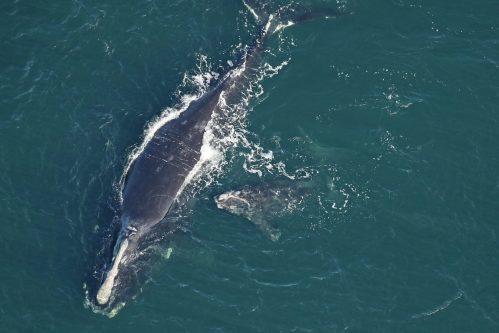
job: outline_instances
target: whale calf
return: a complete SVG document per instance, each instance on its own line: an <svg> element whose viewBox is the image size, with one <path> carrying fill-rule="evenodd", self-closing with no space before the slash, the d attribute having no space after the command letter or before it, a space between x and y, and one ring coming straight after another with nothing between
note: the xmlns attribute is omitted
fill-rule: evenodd
<svg viewBox="0 0 499 333"><path fill-rule="evenodd" d="M95 296L96 305L105 308L110 308L122 301L119 295L119 286L125 284L134 273L134 261L141 256L141 243L156 231L157 226L170 213L195 167L200 160L204 136L209 122L221 106L222 96L226 104L237 101L243 89L256 73L255 66L263 49L267 37L275 30L275 21L278 16L266 15L259 11L259 18L263 23L259 35L240 60L236 63L201 96L190 104L178 117L169 121L157 129L128 169L123 189L119 220L120 228L114 245L113 255L108 262ZM296 20L308 20L315 15L299 13ZM245 5L256 5L246 0ZM330 16L336 12L328 12ZM259 10L254 8L255 14Z"/></svg>
<svg viewBox="0 0 499 333"><path fill-rule="evenodd" d="M311 183L305 182L287 183L281 182L278 183L274 182L254 186L246 185L240 188L223 193L219 195L215 196L214 200L218 208L226 211L234 215L243 217L252 222L266 235L273 241L277 241L281 237L281 232L272 224L271 220L291 214L302 208L306 198L310 196L311 192Z"/></svg>

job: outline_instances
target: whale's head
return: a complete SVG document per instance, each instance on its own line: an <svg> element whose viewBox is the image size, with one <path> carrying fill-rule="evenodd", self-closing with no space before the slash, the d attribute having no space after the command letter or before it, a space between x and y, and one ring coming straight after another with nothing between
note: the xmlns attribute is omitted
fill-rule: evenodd
<svg viewBox="0 0 499 333"><path fill-rule="evenodd" d="M153 264L162 258L167 260L172 252L172 248L165 248L170 238L180 228L178 223L159 223L155 225L149 224L144 221L134 221L130 222L125 218L121 216L120 224L104 243L102 248L84 284L84 288L86 296L85 305L96 313L102 314L111 317L115 316L124 305L139 295L145 282L149 280Z"/></svg>
<svg viewBox="0 0 499 333"><path fill-rule="evenodd" d="M139 285L138 280L139 263L140 251L139 247L140 235L135 228L129 226L122 230L115 244L112 259L106 263L105 267L102 269L103 273L96 290L94 302L99 309L111 317L115 315L125 304L129 299L134 297L138 293L137 289Z"/></svg>
<svg viewBox="0 0 499 333"><path fill-rule="evenodd" d="M238 215L246 215L251 208L250 202L244 196L240 191L230 191L215 197L215 202L218 208L225 210L233 214Z"/></svg>

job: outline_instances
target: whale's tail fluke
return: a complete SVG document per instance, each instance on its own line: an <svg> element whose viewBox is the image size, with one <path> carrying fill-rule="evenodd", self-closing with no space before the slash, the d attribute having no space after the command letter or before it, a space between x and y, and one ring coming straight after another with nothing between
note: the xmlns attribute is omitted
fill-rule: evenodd
<svg viewBox="0 0 499 333"><path fill-rule="evenodd" d="M313 8L313 9L302 6L295 6L288 10L284 11L281 15L281 19L285 19L287 16L292 22L297 23L311 21L317 19L325 18L328 19L338 17L341 13L336 9L324 7L320 8Z"/></svg>
<svg viewBox="0 0 499 333"><path fill-rule="evenodd" d="M265 23L268 19L271 11L270 10L265 2L261 0L242 0L242 1L244 5L252 15L259 24L265 24Z"/></svg>
<svg viewBox="0 0 499 333"><path fill-rule="evenodd" d="M278 26L288 26L299 23L324 18L334 18L340 15L341 13L337 8L319 7L310 8L303 5L295 4L287 5L274 10L269 4L268 1L258 0L242 0L244 5L260 25L265 26L268 32L272 33L279 30Z"/></svg>
<svg viewBox="0 0 499 333"><path fill-rule="evenodd" d="M271 1L257 0L242 0L244 5L255 19L260 28L260 32L259 36L256 40L255 50L257 54L262 50L268 38L275 33L286 28L302 22L306 22L318 19L324 19L335 18L341 14L340 10L335 8L323 7L317 7L311 8L298 4L291 4L277 8L272 8Z"/></svg>

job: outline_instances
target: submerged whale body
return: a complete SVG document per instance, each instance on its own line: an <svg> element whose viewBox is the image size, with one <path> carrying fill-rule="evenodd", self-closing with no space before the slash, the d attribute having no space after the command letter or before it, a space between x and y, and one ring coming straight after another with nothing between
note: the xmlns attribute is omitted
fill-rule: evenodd
<svg viewBox="0 0 499 333"><path fill-rule="evenodd" d="M229 103L237 101L243 89L255 73L255 65L263 48L265 40L271 32L272 15L268 15L266 24L261 30L259 36L238 63L214 84L207 92L191 103L185 111L159 128L145 145L143 150L135 159L128 170L122 194L122 201L120 209L120 229L116 238L112 258L108 262L95 296L95 301L100 308L110 310L123 303L125 296L119 293L127 289L126 285L136 275L135 268L138 260L141 256L144 240L150 238L160 224L171 212L185 185L200 159L204 136L208 125L213 115L220 107L221 96Z"/></svg>
<svg viewBox="0 0 499 333"><path fill-rule="evenodd" d="M311 183L302 183L298 182L293 184L285 183L266 183L256 186L251 186L247 185L237 189L229 191L219 195L214 198L217 207L234 215L243 217L252 222L272 240L276 241L280 238L281 232L270 223L272 219L285 216L297 211L302 207L305 200L311 193L310 189Z"/></svg>

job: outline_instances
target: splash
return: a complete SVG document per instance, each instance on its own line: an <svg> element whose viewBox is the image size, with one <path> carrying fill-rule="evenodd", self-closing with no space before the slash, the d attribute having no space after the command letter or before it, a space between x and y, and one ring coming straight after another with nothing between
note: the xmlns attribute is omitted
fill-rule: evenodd
<svg viewBox="0 0 499 333"><path fill-rule="evenodd" d="M197 61L196 68L193 73L184 73L182 83L175 93L175 95L180 96L179 103L175 106L164 109L159 116L150 122L146 127L143 137L142 143L138 146L134 148L128 157L124 170L120 178L117 186L120 204L124 201L122 196L124 188L126 176L129 171L131 166L135 160L144 150L147 145L161 127L180 116L189 107L190 103L201 97L209 88L211 83L219 77L218 73L212 71L211 66L208 61L207 57L203 55L199 55ZM201 157L203 162L215 156L207 146L206 148L204 139ZM182 90L194 88L194 93L182 93ZM191 181L194 175L189 174L188 180Z"/></svg>
<svg viewBox="0 0 499 333"><path fill-rule="evenodd" d="M246 3L247 2L243 0L243 3L244 5L257 21L261 20L260 19L259 15L256 12L251 6Z"/></svg>
<svg viewBox="0 0 499 333"><path fill-rule="evenodd" d="M88 286L84 282L83 287L83 289L85 294L83 306L87 309L89 309L93 312L99 314L101 314L108 317L108 318L112 318L116 316L116 315L126 304L125 302L121 302L114 307L114 308L110 310L104 309L97 305L91 300L90 293Z"/></svg>
<svg viewBox="0 0 499 333"><path fill-rule="evenodd" d="M266 62L257 67L255 78L249 81L241 93L241 99L235 103L228 103L224 92L221 96L219 103L219 112L215 113L208 125L204 135L200 159L191 171L182 185L179 194L186 190L188 196L192 196L216 181L217 177L223 173L224 167L231 162L230 152L234 152L237 147L243 147L247 150L244 154L247 161L244 168L250 172L261 174L259 170L250 166L261 161L267 161L265 168L278 170L283 168L269 165L273 157L272 151L265 151L256 141L249 138L251 134L247 129L246 117L250 109L250 101L258 99L264 92L262 81L267 78L275 76L290 62L289 58L274 66ZM196 100L209 90L214 81L220 78L220 74L212 70L212 65L206 55L198 55L195 70L184 73L181 83L174 94L180 99L177 105L164 109L159 116L147 124L141 144L135 147L129 155L123 172L116 187L118 193L119 201L123 202L123 193L126 176L135 160L144 150L147 145L161 127L180 116L189 107L190 103ZM246 62L239 67L234 69L228 74L236 78L240 76L243 81L246 68ZM244 51L244 46L238 45L239 51Z"/></svg>
<svg viewBox="0 0 499 333"><path fill-rule="evenodd" d="M262 81L266 78L274 76L289 63L290 59L286 59L275 67L266 62L251 70L251 78L246 75L246 62L226 74L236 79L235 90L223 92L220 98L218 108L208 124L203 137L200 158L183 183L177 196L180 209L185 208L183 204L216 181L223 173L227 164L232 162L236 151L241 147L245 147L246 159L273 161L273 151L263 151L257 142L250 138L252 134L247 130L247 114L251 111L250 101L257 100L264 92ZM179 102L175 106L164 109L161 114L146 125L141 143L134 148L128 157L122 174L115 187L119 201L123 203L123 192L127 174L135 161L140 155L159 129L185 112L193 101L197 100L211 88L216 80L220 78L220 74L212 70L212 65L206 55L199 55L194 69L184 74L180 85L175 92ZM99 312L111 317L115 315L124 304L117 304L110 308L103 309L91 301L88 296L88 289L85 288L87 295L85 304L95 312ZM239 51L244 51L245 47L239 45ZM190 212L181 212L182 216ZM159 245L155 240L153 245ZM108 237L110 242L113 237ZM163 239L161 235L157 237Z"/></svg>

